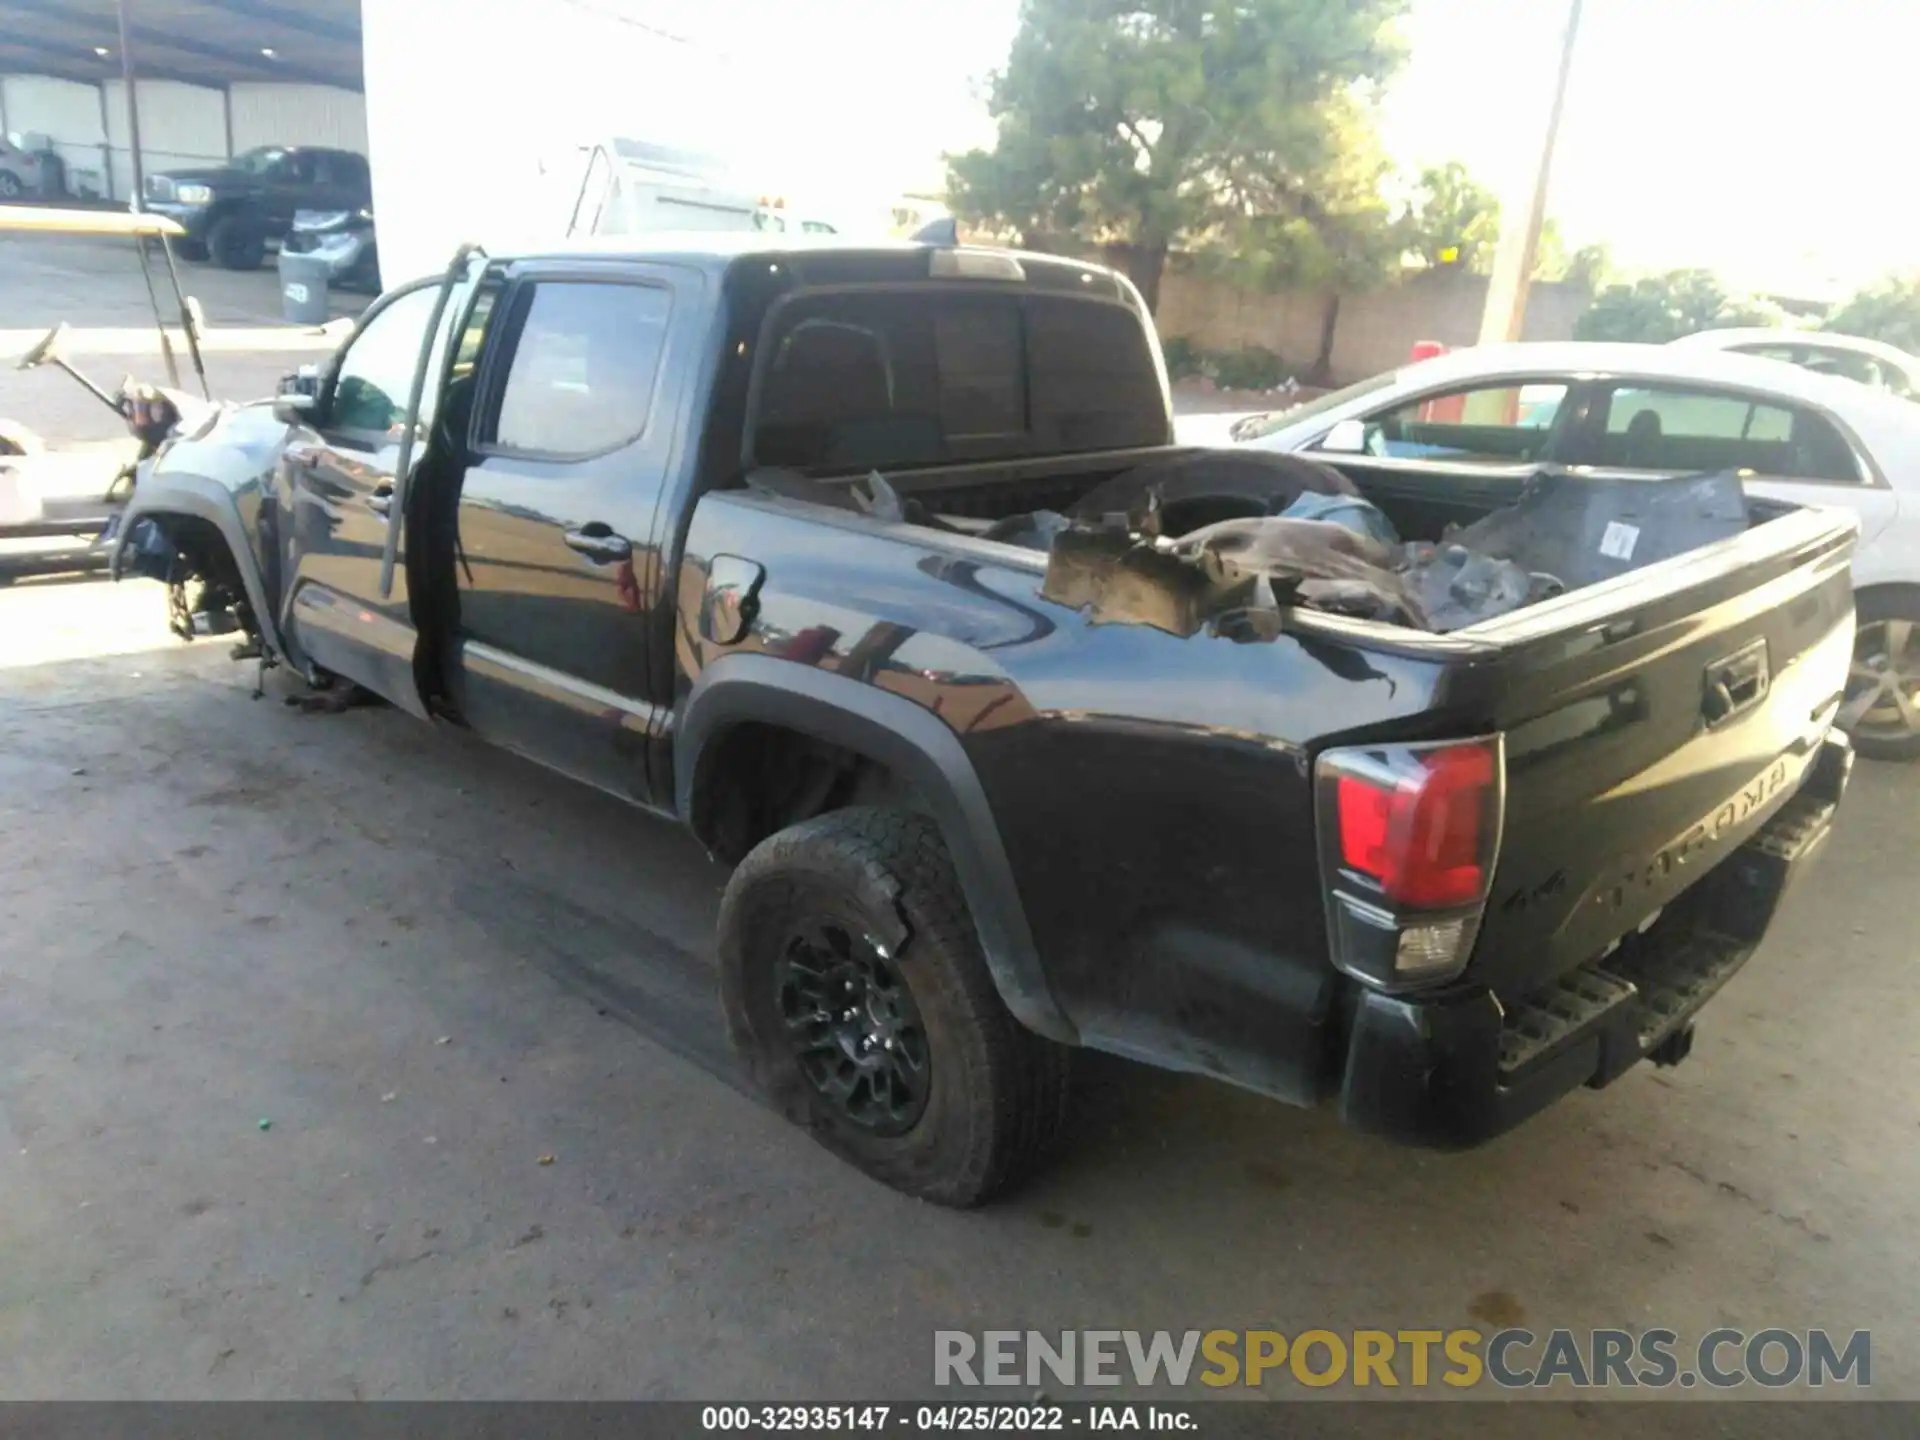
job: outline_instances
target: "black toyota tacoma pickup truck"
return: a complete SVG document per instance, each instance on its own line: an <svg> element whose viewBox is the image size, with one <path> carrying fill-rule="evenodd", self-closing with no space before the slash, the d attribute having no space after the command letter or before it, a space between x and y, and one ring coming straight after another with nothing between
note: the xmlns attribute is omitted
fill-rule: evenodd
<svg viewBox="0 0 1920 1440"><path fill-rule="evenodd" d="M1746 528L1702 548L1445 635L1292 604L1197 633L1105 622L1043 594L1049 553L1018 538L1022 514L1060 514L1177 466L1164 370L1146 312L1126 280L1070 260L953 247L813 245L777 237L718 236L493 258L464 250L444 276L389 292L326 366L175 438L141 476L115 563L169 581L183 631L243 631L235 651L472 732L687 826L731 870L718 929L719 990L733 1040L774 1102L831 1147L892 1186L947 1204L978 1203L1028 1170L1061 1126L1072 1046L1224 1079L1404 1142L1461 1148L1508 1129L1570 1090L1685 1055L1696 1010L1755 950L1789 881L1826 836L1852 757L1833 722L1852 648L1850 519L1755 501ZM1497 505L1487 477L1462 474L1461 505ZM1381 504L1413 539L1420 515Z"/></svg>

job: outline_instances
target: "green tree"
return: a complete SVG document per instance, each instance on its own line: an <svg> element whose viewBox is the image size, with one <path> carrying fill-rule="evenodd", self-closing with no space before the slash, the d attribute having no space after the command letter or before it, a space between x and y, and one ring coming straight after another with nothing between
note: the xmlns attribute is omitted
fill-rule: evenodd
<svg viewBox="0 0 1920 1440"><path fill-rule="evenodd" d="M1124 248L1129 275L1153 307L1169 250L1177 244L1192 246L1259 215L1303 219L1314 181L1336 168L1353 92L1385 76L1399 57L1387 24L1405 10L1404 0L1026 0L1007 66L992 79L990 110L999 125L995 148L949 157L949 200L962 220L1012 229L1029 245L1067 238Z"/></svg>
<svg viewBox="0 0 1920 1440"><path fill-rule="evenodd" d="M1889 278L1856 293L1829 315L1822 327L1827 330L1881 341L1911 353L1920 354L1920 275L1904 278Z"/></svg>
<svg viewBox="0 0 1920 1440"><path fill-rule="evenodd" d="M1764 302L1729 296L1711 271L1691 269L1644 277L1634 282L1609 285L1597 295L1592 306L1574 325L1574 338L1581 340L1663 343L1703 330L1738 326L1779 324L1780 312Z"/></svg>
<svg viewBox="0 0 1920 1440"><path fill-rule="evenodd" d="M1328 382L1342 296L1370 289L1400 275L1408 245L1407 222L1394 216L1380 192L1390 168L1379 144L1374 113L1366 101L1350 94L1332 100L1323 116L1331 138L1324 165L1310 176L1286 175L1274 186L1270 172L1257 167L1233 178L1240 206L1224 218L1199 249L1206 264L1242 289L1318 291L1324 299L1318 352L1303 378L1318 385Z"/></svg>
<svg viewBox="0 0 1920 1440"><path fill-rule="evenodd" d="M1421 171L1407 217L1409 249L1427 268L1457 268L1472 273L1490 273L1500 236L1501 203L1492 191L1475 180L1462 163L1454 162Z"/></svg>
<svg viewBox="0 0 1920 1440"><path fill-rule="evenodd" d="M1502 206L1493 191L1473 178L1462 163L1454 162L1422 170L1404 220L1408 253L1428 269L1453 268L1481 275L1492 273L1501 234ZM1605 247L1589 246L1569 255L1557 223L1551 217L1544 222L1536 251L1533 278L1539 280L1579 279L1593 284L1588 268L1605 257Z"/></svg>
<svg viewBox="0 0 1920 1440"><path fill-rule="evenodd" d="M1608 284L1613 272L1612 255L1605 244L1590 244L1577 249L1567 256L1557 273L1548 273L1543 265L1539 278L1559 280L1582 285L1597 293Z"/></svg>

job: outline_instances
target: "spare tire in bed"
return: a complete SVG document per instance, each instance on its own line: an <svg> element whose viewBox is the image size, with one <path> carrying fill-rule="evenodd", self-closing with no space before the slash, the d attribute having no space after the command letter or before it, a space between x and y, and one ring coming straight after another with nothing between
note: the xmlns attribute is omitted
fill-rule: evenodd
<svg viewBox="0 0 1920 1440"><path fill-rule="evenodd" d="M1076 503L1071 512L1076 519L1090 520L1134 509L1151 489L1159 494L1164 532L1176 536L1218 521L1277 514L1287 509L1303 492L1356 496L1359 490L1338 470L1293 454L1249 449L1210 451L1183 455L1128 469L1099 484Z"/></svg>

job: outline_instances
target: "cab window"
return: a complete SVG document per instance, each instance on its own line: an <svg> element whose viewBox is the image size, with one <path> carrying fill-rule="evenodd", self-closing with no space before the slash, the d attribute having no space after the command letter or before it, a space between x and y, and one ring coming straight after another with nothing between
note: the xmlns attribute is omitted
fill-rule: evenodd
<svg viewBox="0 0 1920 1440"><path fill-rule="evenodd" d="M1811 410L1737 392L1697 390L1677 387L1615 387L1602 398L1595 420L1595 460L1599 466L1683 474L1742 469L1776 477L1857 483L1862 477L1853 449L1832 423Z"/></svg>
<svg viewBox="0 0 1920 1440"><path fill-rule="evenodd" d="M1882 367L1873 357L1852 351L1814 347L1807 347L1802 365L1811 372L1840 377L1874 388L1888 388L1886 377Z"/></svg>
<svg viewBox="0 0 1920 1440"><path fill-rule="evenodd" d="M1366 419L1366 452L1387 458L1455 463L1528 463L1546 459L1554 426L1569 391L1564 383L1506 383L1468 387L1411 400Z"/></svg>
<svg viewBox="0 0 1920 1440"><path fill-rule="evenodd" d="M400 293L373 316L343 352L335 372L326 427L380 436L396 433L403 422L424 332L430 321L438 286L427 285Z"/></svg>
<svg viewBox="0 0 1920 1440"><path fill-rule="evenodd" d="M512 320L519 330L486 443L500 450L562 458L582 458L607 452L640 437L649 418L672 305L671 292L659 285L543 279L519 291Z"/></svg>
<svg viewBox="0 0 1920 1440"><path fill-rule="evenodd" d="M1140 319L1126 306L1069 297L947 287L803 294L783 306L768 323L753 444L756 464L801 469L848 470L1137 447L1166 443L1166 411L1157 367Z"/></svg>

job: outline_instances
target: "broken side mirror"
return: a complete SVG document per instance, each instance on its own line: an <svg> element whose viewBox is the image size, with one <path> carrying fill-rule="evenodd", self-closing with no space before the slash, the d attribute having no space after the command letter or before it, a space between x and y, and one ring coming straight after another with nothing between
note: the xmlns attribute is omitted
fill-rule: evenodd
<svg viewBox="0 0 1920 1440"><path fill-rule="evenodd" d="M311 422L317 406L320 380L318 367L310 364L302 366L295 372L282 378L274 403L273 410L276 418L287 424L306 424Z"/></svg>
<svg viewBox="0 0 1920 1440"><path fill-rule="evenodd" d="M1323 452L1339 454L1362 454L1367 452L1367 425L1362 419L1352 418L1339 421L1333 425L1316 447Z"/></svg>

